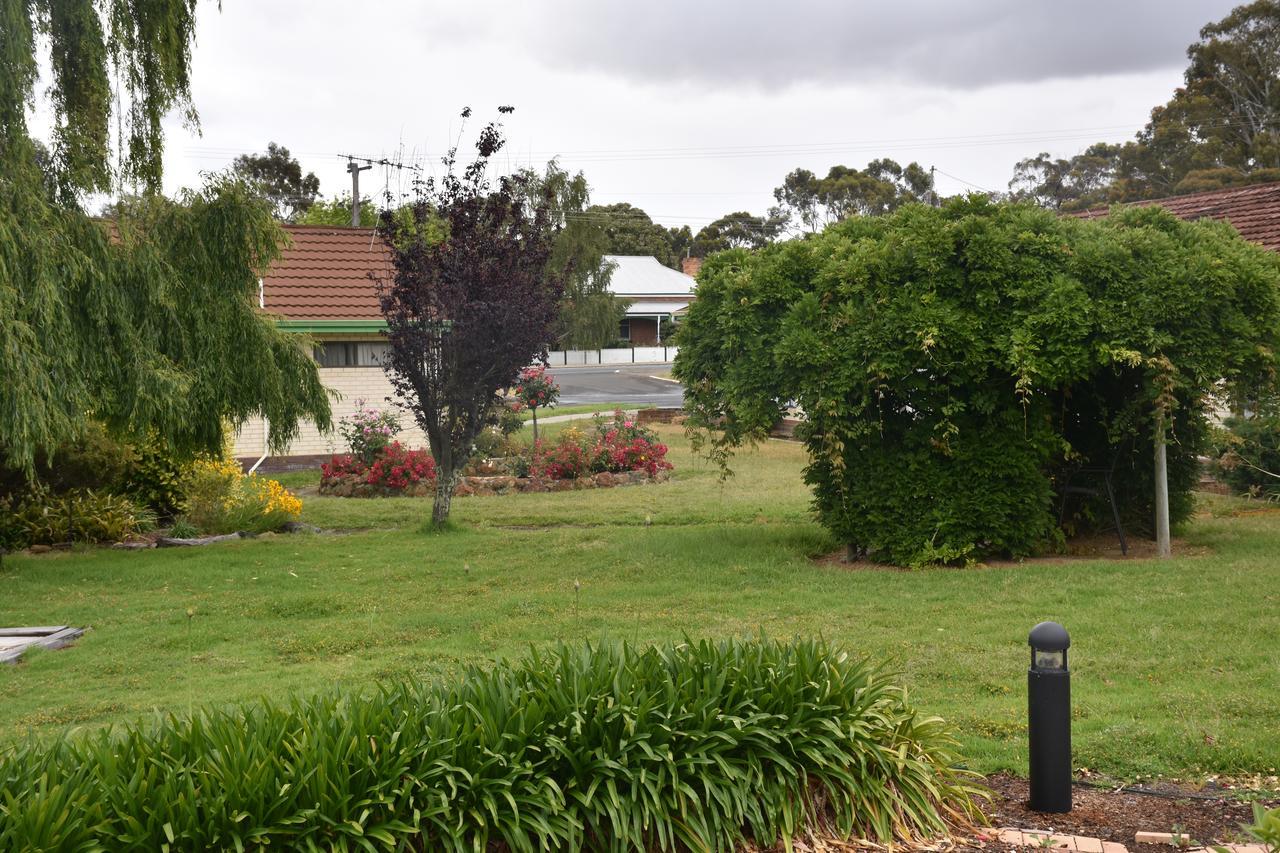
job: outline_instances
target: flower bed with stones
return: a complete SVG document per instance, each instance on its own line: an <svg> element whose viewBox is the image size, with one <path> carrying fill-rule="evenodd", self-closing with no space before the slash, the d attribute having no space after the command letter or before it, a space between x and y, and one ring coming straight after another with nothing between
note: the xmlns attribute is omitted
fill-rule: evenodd
<svg viewBox="0 0 1280 853"><path fill-rule="evenodd" d="M643 470L622 472L604 472L571 479L556 479L540 477L490 476L467 476L462 478L454 492L455 497L499 495L517 493L538 493L572 491L596 488L605 488L663 482L670 478L670 470L660 470L653 474ZM434 495L435 485L434 480L422 480L398 489L378 484L370 484L359 474L329 478L319 486L319 494L340 497L373 497L396 496L424 497Z"/></svg>

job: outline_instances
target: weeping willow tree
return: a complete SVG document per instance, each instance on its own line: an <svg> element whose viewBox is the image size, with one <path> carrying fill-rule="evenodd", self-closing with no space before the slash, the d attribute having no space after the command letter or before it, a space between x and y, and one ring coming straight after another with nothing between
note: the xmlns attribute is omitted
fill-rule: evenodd
<svg viewBox="0 0 1280 853"><path fill-rule="evenodd" d="M190 125L198 120L190 100L189 78L196 0L0 0L0 375L0 462L30 471L35 454L75 438L90 420L101 421L122 436L154 434L176 453L221 449L226 425L260 413L269 420L271 447L282 449L306 418L329 427L328 397L303 346L257 310L258 277L278 252L283 237L264 202L232 179L213 179L201 190L170 201L159 195L163 146L162 118L177 110ZM129 186L138 191L137 200L119 207L111 223L92 219L83 208L87 196ZM34 140L27 119L39 96L47 97L54 120L48 148ZM47 50L49 77L43 81L38 74L40 49Z"/></svg>
<svg viewBox="0 0 1280 853"><path fill-rule="evenodd" d="M610 292L610 280L615 265L602 258L608 247L607 236L599 218L586 214L590 189L583 173L571 174L554 161L548 163L543 174L524 169L521 173L531 199L549 198L551 219L559 230L548 263L549 275L564 278L564 292L551 348L574 349L598 349L617 339L627 303Z"/></svg>

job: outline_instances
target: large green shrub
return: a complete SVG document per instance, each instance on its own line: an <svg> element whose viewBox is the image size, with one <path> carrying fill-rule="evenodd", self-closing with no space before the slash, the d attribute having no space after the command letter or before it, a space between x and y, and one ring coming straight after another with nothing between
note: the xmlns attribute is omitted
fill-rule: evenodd
<svg viewBox="0 0 1280 853"><path fill-rule="evenodd" d="M400 685L372 697L338 696L221 710L42 744L35 741L0 754L0 849L116 850L293 849L729 850L746 837L768 847L817 825L880 840L943 832L946 819L975 817L965 773L957 770L946 727L910 708L904 691L882 672L815 641L787 644L759 641L685 644L640 650L615 646L565 648L486 671L472 669L451 686Z"/></svg>
<svg viewBox="0 0 1280 853"><path fill-rule="evenodd" d="M55 494L42 487L35 487L19 498L11 496L0 497L0 548L14 549L37 545L52 545L73 542L115 542L128 539L155 526L155 515L126 496L83 490Z"/></svg>
<svg viewBox="0 0 1280 853"><path fill-rule="evenodd" d="M0 466L0 493L20 502L33 488L33 484L55 494L86 490L129 497L165 517L171 516L181 501L182 483L191 466L192 456L176 455L157 438L128 442L115 437L100 423L88 421L78 439L63 443L52 453L37 453L31 472Z"/></svg>
<svg viewBox="0 0 1280 853"><path fill-rule="evenodd" d="M793 403L802 409L819 519L854 549L901 564L1032 553L1060 539L1055 501L1073 468L1114 466L1119 502L1127 527L1152 529L1154 436L1157 411L1166 425L1173 520L1186 517L1214 395L1273 386L1280 343L1280 260L1216 222L1186 223L1159 209L1121 209L1099 222L1064 218L1034 207L996 204L974 197L935 208L910 205L889 216L852 218L808 239L779 244L757 252L729 251L707 260L681 335L674 373L685 385L691 426L710 441L713 455L725 462L734 447L764 435ZM1096 500L1071 505L1069 529L1110 522L1110 508Z"/></svg>
<svg viewBox="0 0 1280 853"><path fill-rule="evenodd" d="M1214 447L1214 472L1237 493L1269 498L1280 498L1280 415L1228 418L1219 432Z"/></svg>

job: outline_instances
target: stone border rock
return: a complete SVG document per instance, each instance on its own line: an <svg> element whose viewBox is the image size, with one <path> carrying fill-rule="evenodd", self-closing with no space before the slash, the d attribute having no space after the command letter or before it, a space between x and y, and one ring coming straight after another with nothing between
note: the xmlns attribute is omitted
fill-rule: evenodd
<svg viewBox="0 0 1280 853"><path fill-rule="evenodd" d="M462 478L455 490L454 497L487 496L521 493L541 493L571 491L664 482L670 478L670 470L662 470L651 476L646 471L605 472L574 479L558 479L505 476L470 476ZM434 481L420 481L405 489L394 490L365 483L359 476L353 474L321 484L318 491L321 495L339 497L425 497L434 495Z"/></svg>

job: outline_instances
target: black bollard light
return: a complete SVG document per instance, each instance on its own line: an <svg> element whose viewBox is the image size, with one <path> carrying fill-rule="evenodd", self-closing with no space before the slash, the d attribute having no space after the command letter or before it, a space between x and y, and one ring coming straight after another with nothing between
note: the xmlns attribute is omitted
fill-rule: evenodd
<svg viewBox="0 0 1280 853"><path fill-rule="evenodd" d="M1042 622L1031 630L1028 641L1031 648L1031 666L1028 673L1028 720L1030 791L1029 807L1032 811L1051 813L1071 812L1072 798L1070 680L1066 654L1071 641L1066 628L1055 622Z"/></svg>

